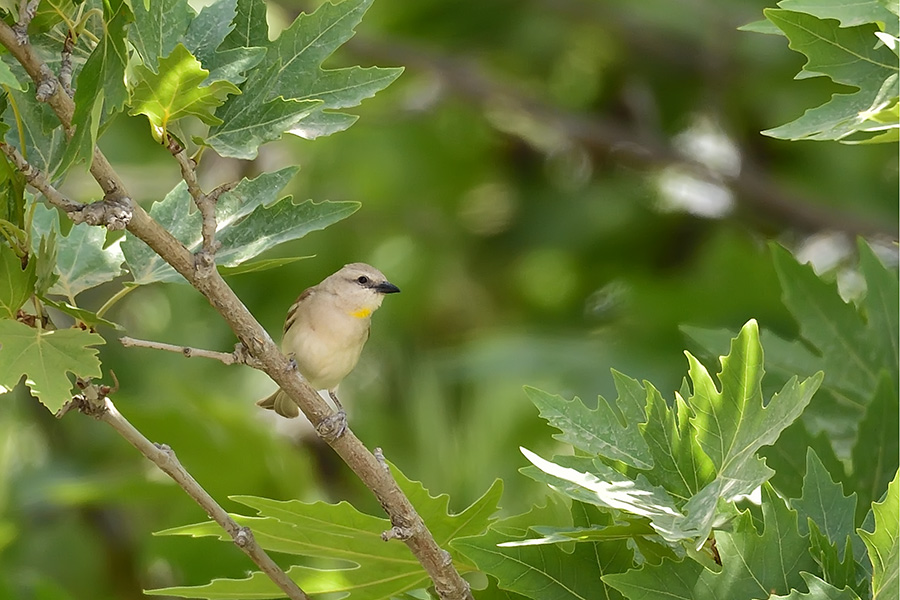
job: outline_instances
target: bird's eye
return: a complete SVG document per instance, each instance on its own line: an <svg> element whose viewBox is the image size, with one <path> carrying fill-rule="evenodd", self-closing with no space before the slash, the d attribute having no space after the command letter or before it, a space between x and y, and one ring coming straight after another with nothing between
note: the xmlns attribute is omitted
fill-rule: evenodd
<svg viewBox="0 0 900 600"><path fill-rule="evenodd" d="M369 283L369 281L368 277L364 276L360 276L355 280L360 284L365 285L365 284Z"/></svg>

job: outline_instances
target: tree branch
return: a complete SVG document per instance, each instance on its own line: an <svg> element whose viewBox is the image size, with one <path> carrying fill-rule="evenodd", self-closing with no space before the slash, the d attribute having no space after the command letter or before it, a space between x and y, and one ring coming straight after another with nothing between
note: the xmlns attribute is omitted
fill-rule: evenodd
<svg viewBox="0 0 900 600"><path fill-rule="evenodd" d="M214 268L206 277L196 271L194 257L181 243L132 200L123 183L99 148L95 146L90 172L102 188L107 199L119 199L131 207L133 214L126 227L129 232L144 242L205 296L212 306L217 310L252 356L260 362L260 366L297 405L318 431L320 425L327 425L334 413L327 403L301 378L267 333ZM385 471L377 459L349 429L335 439L323 438L348 465L377 498L394 526L415 533L403 540L431 578L440 597L447 600L472 599L469 587L448 558L448 554L440 548L416 511L389 472ZM30 44L18 45L12 28L0 20L0 41L21 64L36 83L42 81L47 69ZM71 121L74 108L73 101L59 86L45 99L56 113L67 133L71 131Z"/></svg>
<svg viewBox="0 0 900 600"><path fill-rule="evenodd" d="M310 600L303 590L279 567L256 541L249 527L239 525L185 469L169 445L152 443L119 412L108 395L112 390L105 386L98 386L86 381L79 380L79 387L83 389L82 395L75 397L68 406L61 409L60 416L74 408L109 425L142 454L170 477L219 525L229 534L236 545L292 600Z"/></svg>
<svg viewBox="0 0 900 600"><path fill-rule="evenodd" d="M259 369L261 365L255 358L247 354L246 349L240 344L236 345L234 352L228 353L213 351L185 346L180 346L159 342L137 339L125 336L118 341L125 347L136 347L160 350L181 354L187 358L196 357L208 358L219 361L226 365L243 364Z"/></svg>

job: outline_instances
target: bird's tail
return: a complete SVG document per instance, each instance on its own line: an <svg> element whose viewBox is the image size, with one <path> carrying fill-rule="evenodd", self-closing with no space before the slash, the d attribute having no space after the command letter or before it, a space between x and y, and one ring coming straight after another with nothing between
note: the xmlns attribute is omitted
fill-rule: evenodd
<svg viewBox="0 0 900 600"><path fill-rule="evenodd" d="M298 416L300 412L298 406L280 389L264 399L259 400L256 404L261 407L266 409L273 410L278 414L286 418L294 418Z"/></svg>

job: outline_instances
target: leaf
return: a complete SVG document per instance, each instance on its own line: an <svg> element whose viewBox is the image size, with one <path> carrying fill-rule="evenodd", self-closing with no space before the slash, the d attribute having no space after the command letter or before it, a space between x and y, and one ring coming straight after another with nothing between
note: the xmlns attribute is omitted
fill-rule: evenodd
<svg viewBox="0 0 900 600"><path fill-rule="evenodd" d="M159 75L141 65L134 68L138 81L133 90L130 102L131 106L130 115L144 114L148 117L155 137L158 141L164 140L170 123L189 116L194 116L207 124L220 124L220 120L213 116L212 110L223 103L226 95L241 93L235 85L226 81L216 81L206 86L200 87L209 74L182 44L178 44L169 56L159 61Z"/></svg>
<svg viewBox="0 0 900 600"><path fill-rule="evenodd" d="M872 584L873 600L887 600L900 597L900 583L898 583L898 562L900 562L900 530L900 497L898 481L898 473L894 475L883 501L872 504L875 522L874 530L870 532L863 529L857 530L866 545L873 568L873 580Z"/></svg>
<svg viewBox="0 0 900 600"><path fill-rule="evenodd" d="M793 589L789 595L781 596L770 596L769 600L860 600L854 591L849 588L839 589L825 582L818 577L810 573L802 572L801 575L809 591L804 593Z"/></svg>
<svg viewBox="0 0 900 600"><path fill-rule="evenodd" d="M27 86L18 81L18 80L4 60L0 60L0 86L13 89L18 91L23 92L27 89Z"/></svg>
<svg viewBox="0 0 900 600"><path fill-rule="evenodd" d="M839 21L842 27L851 27L868 23L885 22L893 19L892 13L878 0L861 0L851 4L843 0L780 0L777 5L784 10L805 13L815 16L821 19L835 19Z"/></svg>
<svg viewBox="0 0 900 600"><path fill-rule="evenodd" d="M103 5L104 34L77 76L74 98L75 108L71 123L75 130L66 148L62 163L66 167L83 158L89 167L93 159L93 149L96 144L101 119L122 110L128 98L125 82L125 68L129 61L125 40L125 28L134 19L126 0L104 0Z"/></svg>
<svg viewBox="0 0 900 600"><path fill-rule="evenodd" d="M279 501L250 496L236 496L231 499L257 510L259 517L235 516L237 522L251 527L256 540L265 550L340 561L335 568L326 570L296 565L287 572L309 595L352 591L362 597L387 599L429 585L428 576L406 547L398 542L385 543L380 535L392 526L387 519L370 516L359 512L345 501L333 506L322 502ZM432 498L419 483L410 481L394 468L396 478L441 546L446 546L453 538L481 534L491 522L502 492L502 483L498 480L474 503L457 516L447 513L448 499L446 495ZM149 594L204 598L261 597L277 597L280 591L263 573L254 573L250 578L239 580L218 579L205 586L171 588L152 590ZM231 543L231 538L214 523L208 522L163 531L163 535L215 536ZM468 561L457 553L454 558L457 568L464 572L474 570Z"/></svg>
<svg viewBox="0 0 900 600"><path fill-rule="evenodd" d="M848 478L843 465L836 455L826 435L822 432L815 436L811 435L802 419L798 419L791 426L784 430L774 445L762 448L759 453L766 460L767 466L776 471L770 482L785 498L797 498L801 496L804 476L808 471L806 452L811 450L825 467L831 478L839 483L847 482ZM815 395L815 400L821 394L821 390Z"/></svg>
<svg viewBox="0 0 900 600"><path fill-rule="evenodd" d="M32 255L36 263L36 274L35 293L39 296L44 296L49 292L50 288L58 282L60 277L56 271L58 255L57 238L57 233L54 229L48 236L41 236L37 253Z"/></svg>
<svg viewBox="0 0 900 600"><path fill-rule="evenodd" d="M706 370L692 355L686 353L690 365L689 372L693 385L693 396L687 400L694 412L691 423L697 441L716 469L716 478L682 508L690 516L684 528L698 529L703 540L712 526L715 516L715 507L719 498L727 500L750 493L770 477L773 473L756 454L761 447L773 444L784 430L800 416L822 381L821 372L799 383L795 376L764 406L761 385L763 374L763 354L756 322L751 319L732 342L729 355L721 358L722 370L718 377L722 385L719 391Z"/></svg>
<svg viewBox="0 0 900 600"><path fill-rule="evenodd" d="M160 59L171 55L181 37L187 30L195 15L193 10L186 0L153 0L146 8L142 2L133 2L134 24L129 30L128 38L142 58L144 69L154 73L159 73Z"/></svg>
<svg viewBox="0 0 900 600"><path fill-rule="evenodd" d="M865 241L861 237L858 241L859 266L866 283L866 294L861 303L867 317L867 332L873 335L867 339L880 347L879 357L884 361L884 366L890 370L895 386L900 382L900 334L900 318L898 308L900 301L900 280L895 272L885 267Z"/></svg>
<svg viewBox="0 0 900 600"><path fill-rule="evenodd" d="M554 435L554 438L571 444L589 454L600 455L614 460L618 460L639 469L650 469L653 465L652 458L635 422L627 422L623 425L607 403L602 397L598 399L598 407L593 410L588 409L578 398L568 401L557 395L555 396L530 387L525 387L526 394L539 411L541 416L563 433Z"/></svg>
<svg viewBox="0 0 900 600"><path fill-rule="evenodd" d="M881 497L896 472L900 455L900 441L897 433L900 428L900 408L896 390L885 371L863 418L859 425L858 437L852 451L853 474L852 478L853 488L859 495L860 507L856 517L861 517L872 502Z"/></svg>
<svg viewBox="0 0 900 600"><path fill-rule="evenodd" d="M233 267L252 258L281 242L302 237L308 233L325 227L350 215L358 209L359 204L352 202L330 202L293 204L289 196L278 200L279 193L296 172L296 167L288 167L275 172L263 174L252 180L244 178L235 189L221 195L217 204L217 222L220 234L217 239L223 244L216 257L220 265ZM199 212L191 211L191 200L185 184L181 182L161 201L151 205L150 214L190 250L196 250L202 243ZM129 234L122 244L122 249L135 283L141 285L157 282L183 282L183 278L142 242Z"/></svg>
<svg viewBox="0 0 900 600"><path fill-rule="evenodd" d="M766 135L782 139L839 140L873 125L869 116L896 102L900 89L896 56L886 46L874 44L875 34L879 29L873 22L851 27L839 27L837 22L830 19L821 19L806 13L774 9L764 9L765 16L784 32L789 40L789 47L807 56L808 60L802 73L828 76L837 83L859 88L854 94L836 94L829 103L808 111L800 118L783 126L761 132Z"/></svg>
<svg viewBox="0 0 900 600"><path fill-rule="evenodd" d="M800 571L815 572L816 566L809 554L807 539L800 535L797 524L797 514L788 508L767 483L762 488L763 533L758 535L748 511L743 512L733 525L733 531L716 531L715 538L722 565L721 572L716 573L691 560L676 562L668 560L659 565L649 565L621 574L603 576L603 581L633 600L657 598L690 598L715 600L764 599L779 593L787 593L801 584Z"/></svg>
<svg viewBox="0 0 900 600"><path fill-rule="evenodd" d="M8 92L10 108L7 112L13 112L16 118L6 121L15 124L6 134L6 142L17 148L32 166L53 177L60 165L68 143L60 122L49 106L36 100L34 86L30 84L24 93L13 89ZM25 147L21 147L20 136L25 139Z"/></svg>
<svg viewBox="0 0 900 600"><path fill-rule="evenodd" d="M577 544L571 553L555 545L511 545L528 539L529 526L537 522L564 526L573 520L559 501L550 500L545 507L534 507L530 512L501 520L493 524L483 536L456 539L450 546L466 555L482 570L497 578L499 587L537 600L593 599L600 597L612 599L620 598L617 592L600 583L600 576L606 573L622 572L632 564L632 553L624 541L602 543L588 542ZM577 502L572 508L572 513L582 526L590 525L589 518L579 515L580 508Z"/></svg>
<svg viewBox="0 0 900 600"><path fill-rule="evenodd" d="M65 373L71 373L78 377L84 378L101 376L100 365L96 349L90 347L105 343L101 336L79 329L45 330L32 328L13 320L0 320L0 393L6 393L14 387L22 376L26 376L25 382L34 396L52 412L58 411L71 398L72 383Z"/></svg>
<svg viewBox="0 0 900 600"><path fill-rule="evenodd" d="M311 256L286 257L282 258L267 259L243 263L234 267L218 266L216 270L224 277L279 268L297 261L315 257Z"/></svg>
<svg viewBox="0 0 900 600"><path fill-rule="evenodd" d="M35 268L36 261L31 260L23 270L21 258L8 246L0 242L0 319L14 319L17 311L29 299L34 292L34 286L36 281Z"/></svg>
<svg viewBox="0 0 900 600"><path fill-rule="evenodd" d="M642 434L648 445L655 465L654 469L646 474L649 481L655 485L664 487L675 500L676 506L682 506L715 478L716 470L710 458L703 452L692 433L690 422L691 409L679 393L676 397L674 410L669 407L657 389L648 382L644 382L648 392L647 422L642 428Z"/></svg>
<svg viewBox="0 0 900 600"><path fill-rule="evenodd" d="M94 312L74 306L64 301L56 301L42 297L41 301L45 304L54 308L74 318L78 322L92 329L100 325L110 327L118 331L125 331L124 327L116 323L100 317Z"/></svg>
<svg viewBox="0 0 900 600"><path fill-rule="evenodd" d="M244 46L266 47L267 51L262 63L253 70L242 87L243 94L230 99L215 113L224 123L212 128L206 142L221 155L247 159L255 158L260 144L280 138L287 131L303 131L302 120L323 109L337 109L355 106L390 84L401 73L400 69L361 68L357 67L322 71L320 64L350 37L373 0L346 0L338 4L324 3L312 15L301 14L273 43L267 40L264 17L264 3L259 0L238 2L236 25L219 50ZM323 135L347 128L352 118L342 114L338 117L315 118L315 125L308 130L312 136Z"/></svg>
<svg viewBox="0 0 900 600"><path fill-rule="evenodd" d="M856 494L844 497L840 484L833 482L828 472L811 447L806 453L806 471L803 481L802 497L791 502L792 507L798 512L800 533L809 532L812 544L812 555L822 567L827 582L841 588L847 585L855 586L857 580L854 556L851 544L855 537L854 526L854 516L856 509Z"/></svg>
<svg viewBox="0 0 900 600"><path fill-rule="evenodd" d="M674 542L695 537L695 532L682 529L685 518L662 488L652 486L641 474L634 480L596 460L585 457L559 456L554 457L555 462L548 461L520 446L520 451L536 468L526 467L520 471L533 479L547 484L557 491L581 502L619 511L648 519L654 530L665 540Z"/></svg>
<svg viewBox="0 0 900 600"><path fill-rule="evenodd" d="M892 356L886 350L896 343L897 330L876 329L877 321L867 323L852 304L845 303L839 294L836 285L825 282L815 275L810 265L800 265L785 249L773 244L771 248L777 274L782 286L784 303L798 322L801 336L820 353L819 366L826 374L826 386L832 394L816 398L815 412L821 417L814 432L825 429L839 448L849 444L856 434L856 427L877 386L880 371L892 364ZM896 275L888 273L882 266L880 278L892 277L896 281ZM875 288L884 289L884 283L872 283ZM874 266L870 264L866 268L874 270Z"/></svg>
<svg viewBox="0 0 900 600"><path fill-rule="evenodd" d="M60 235L60 226L57 211L46 207L41 203L37 203L34 211L32 245L33 252L38 252L41 239L55 236L57 252L56 272L60 277L50 288L49 292L72 299L81 292L112 280L121 275L124 257L118 241L105 248L106 232L104 228L83 224L73 225L68 235L64 236Z"/></svg>
<svg viewBox="0 0 900 600"><path fill-rule="evenodd" d="M183 42L185 46L201 63L204 69L209 71L207 82L224 80L236 85L245 81L247 72L262 60L266 52L266 48L240 46L222 50L217 50L235 27L234 21L237 0L220 0L213 4L206 6L192 22L184 36Z"/></svg>

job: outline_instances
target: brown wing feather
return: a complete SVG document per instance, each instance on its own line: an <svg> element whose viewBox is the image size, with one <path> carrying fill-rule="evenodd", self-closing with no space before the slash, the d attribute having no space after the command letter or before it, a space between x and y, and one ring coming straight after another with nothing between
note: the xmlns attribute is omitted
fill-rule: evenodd
<svg viewBox="0 0 900 600"><path fill-rule="evenodd" d="M291 306L288 312L283 329L283 333L287 331L289 327L293 324L299 304L303 301L310 297L314 290L312 286L303 291L301 294Z"/></svg>

